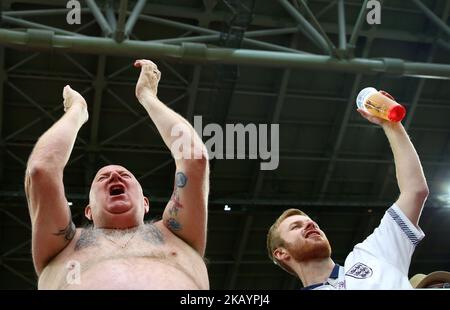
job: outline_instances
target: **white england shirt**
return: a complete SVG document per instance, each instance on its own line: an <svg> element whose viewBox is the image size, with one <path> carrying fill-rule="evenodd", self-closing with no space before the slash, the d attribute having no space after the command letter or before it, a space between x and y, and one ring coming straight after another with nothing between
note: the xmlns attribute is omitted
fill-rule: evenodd
<svg viewBox="0 0 450 310"><path fill-rule="evenodd" d="M382 219L380 224L371 235L366 238L363 242L356 245L351 253L347 256L344 266L340 266L336 264L327 281L323 283L308 286L303 289L327 290L354 289L364 290L383 289L412 289L408 279L408 272L411 258L416 246L424 237L424 233L420 228L416 228L404 214L397 205L393 204L386 212Z"/></svg>

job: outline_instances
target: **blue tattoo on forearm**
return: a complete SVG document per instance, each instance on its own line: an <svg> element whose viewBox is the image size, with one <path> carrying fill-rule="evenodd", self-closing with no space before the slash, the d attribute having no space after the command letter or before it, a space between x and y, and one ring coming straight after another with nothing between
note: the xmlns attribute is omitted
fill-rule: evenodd
<svg viewBox="0 0 450 310"><path fill-rule="evenodd" d="M170 229L174 231L178 231L182 228L180 223L176 220L173 218L169 218L167 221L167 225L169 228Z"/></svg>
<svg viewBox="0 0 450 310"><path fill-rule="evenodd" d="M186 185L187 181L187 179L186 175L182 172L177 172L175 176L175 181L176 187L181 188L182 188Z"/></svg>

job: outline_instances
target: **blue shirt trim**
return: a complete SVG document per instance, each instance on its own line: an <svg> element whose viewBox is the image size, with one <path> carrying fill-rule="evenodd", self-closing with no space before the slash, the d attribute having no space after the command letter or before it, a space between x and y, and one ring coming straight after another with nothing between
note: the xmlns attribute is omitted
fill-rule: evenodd
<svg viewBox="0 0 450 310"><path fill-rule="evenodd" d="M329 277L329 278L333 279L337 279L339 275L340 265L336 264L335 265Z"/></svg>
<svg viewBox="0 0 450 310"><path fill-rule="evenodd" d="M417 245L420 241L418 237L416 235L409 227L393 208L392 207L387 210L387 212L393 219L401 229L406 235L413 245Z"/></svg>
<svg viewBox="0 0 450 310"><path fill-rule="evenodd" d="M340 265L336 264L335 265L329 277L329 279L337 279L339 275ZM331 285L327 282L323 282L325 283L321 283L310 285L306 287L302 288L302 290L310 290L326 285Z"/></svg>

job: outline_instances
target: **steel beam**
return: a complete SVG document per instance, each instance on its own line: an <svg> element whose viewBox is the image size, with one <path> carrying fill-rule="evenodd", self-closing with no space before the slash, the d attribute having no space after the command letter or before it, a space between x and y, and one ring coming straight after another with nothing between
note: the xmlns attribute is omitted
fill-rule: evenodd
<svg viewBox="0 0 450 310"><path fill-rule="evenodd" d="M53 121L56 122L57 120L57 118L43 108L42 107L40 104L35 101L16 86L10 82L7 82L9 86L13 89L34 106L45 115ZM76 138L76 139L84 144L86 144L86 142L83 138L79 137Z"/></svg>
<svg viewBox="0 0 450 310"><path fill-rule="evenodd" d="M345 20L345 5L344 0L338 0L338 16L339 36L339 49L344 50L346 49L346 44L347 46L346 39Z"/></svg>
<svg viewBox="0 0 450 310"><path fill-rule="evenodd" d="M139 16L144 8L145 4L146 4L147 0L138 0L138 1L133 9L133 10L128 18L128 19L125 26L125 37L129 37L130 33L131 34L135 24L138 19Z"/></svg>
<svg viewBox="0 0 450 310"><path fill-rule="evenodd" d="M109 36L112 34L112 30L110 26L103 15L103 14L98 6L94 0L86 0L86 2L89 8L97 21L97 22L102 30L102 31L105 36Z"/></svg>
<svg viewBox="0 0 450 310"><path fill-rule="evenodd" d="M63 8L65 9L47 9L35 10L5 11L3 12L3 16L17 17L24 17L28 16L35 17L41 16L58 15L66 15L68 12L68 8ZM86 13L91 11L87 8L81 8L81 13Z"/></svg>
<svg viewBox="0 0 450 310"><path fill-rule="evenodd" d="M111 141L132 129L138 126L142 123L149 119L150 119L149 115L145 115L135 122L129 126L121 130L115 134L100 142L99 145L102 146L106 145L107 143ZM186 96L186 94L182 94L174 99L167 103L167 106L170 106L182 99Z"/></svg>
<svg viewBox="0 0 450 310"><path fill-rule="evenodd" d="M106 56L101 55L98 57L97 70L95 79L93 82L94 90L95 90L94 94L93 111L92 116L90 138L89 144L87 147L88 155L88 160L85 166L85 186L88 187L89 182L93 177L95 173L94 166L97 160L97 155L95 151L98 147L98 135L100 119L100 114L103 95L106 84L105 77L106 60Z"/></svg>
<svg viewBox="0 0 450 310"><path fill-rule="evenodd" d="M209 35L195 36L174 38L153 40L147 41L145 42L156 43L173 44L177 44L187 42L200 42L205 43L213 41L219 41L222 35L218 34L212 34L214 35ZM311 54L306 52L289 48L282 46L264 42L255 40L248 39L252 36L252 32L244 33L244 43L248 43L245 45L252 45L252 46L270 50L293 53L304 54ZM287 33L291 33L296 31L291 31L292 28L282 28L279 32Z"/></svg>
<svg viewBox="0 0 450 310"><path fill-rule="evenodd" d="M46 111L40 104L35 101L29 96L26 94L20 89L15 85L9 81L7 83L10 88L14 90L33 106L53 121L56 122L57 118L53 116L50 112Z"/></svg>
<svg viewBox="0 0 450 310"><path fill-rule="evenodd" d="M179 22L165 19L158 17L145 15L141 15L139 18L147 21L156 23L167 26L176 28L208 35L218 35L220 38L221 32L213 30L197 26L195 26ZM290 49L286 47L265 42L243 37L243 43L260 48L266 48L272 50L288 52L297 53L306 53L301 51ZM164 40L172 40L168 42L174 43L174 39L161 39Z"/></svg>
<svg viewBox="0 0 450 310"><path fill-rule="evenodd" d="M445 36L450 36L450 28L446 23L446 21L444 21L434 14L434 12L432 11L419 0L412 0L412 1L431 21L432 22L442 31L447 35Z"/></svg>
<svg viewBox="0 0 450 310"><path fill-rule="evenodd" d="M120 0L118 20L116 26L114 37L115 40L120 43L125 39L126 39L125 34L125 24L127 12L128 2L127 0Z"/></svg>
<svg viewBox="0 0 450 310"><path fill-rule="evenodd" d="M317 29L325 41L329 49L333 55L334 56L336 56L336 48L326 33L323 29L321 25L318 21L313 13L309 8L307 4L306 0L299 0L303 5L307 14L312 21L314 25Z"/></svg>
<svg viewBox="0 0 450 310"><path fill-rule="evenodd" d="M38 52L37 52L25 58L8 68L6 69L7 73L11 72L16 69L23 65L29 61L35 58L41 54Z"/></svg>
<svg viewBox="0 0 450 310"><path fill-rule="evenodd" d="M90 147L95 147L98 143L98 134L100 114L102 99L104 90L106 85L104 74L105 74L106 60L106 56L99 56L98 60L96 77L93 84L95 91L94 95L93 112L91 124L90 143Z"/></svg>
<svg viewBox="0 0 450 310"><path fill-rule="evenodd" d="M38 23L28 21L8 16L3 16L2 19L4 22L15 25L22 26L28 28L33 28L46 30L55 32L55 33L63 35L76 36L84 36L84 35L77 33L53 27L52 27Z"/></svg>
<svg viewBox="0 0 450 310"><path fill-rule="evenodd" d="M352 31L350 39L348 44L348 48L353 49L356 47L356 41L365 18L367 9L367 4L368 0L364 0L364 1L361 7L355 26Z"/></svg>
<svg viewBox="0 0 450 310"><path fill-rule="evenodd" d="M189 8L183 8L183 10L176 10L170 5L148 3L143 13L173 18L173 17L191 19L195 20L204 14L204 10ZM431 44L434 40L426 34L412 34L405 31L389 30L379 30L375 38L378 39L391 39L410 42L425 43ZM283 27L294 27L295 25L291 20L283 19L275 19L271 16L255 14L252 20L252 25L260 27L272 28ZM47 10L8 11L4 12L4 16L41 16L57 14L67 14L67 9L51 9ZM215 10L210 13L208 17L211 22L217 21L222 22L225 11ZM421 14L421 11L403 9L391 7L384 5L382 10L416 14ZM335 24L329 23L322 23L322 26L327 33L339 34ZM327 11L335 4L336 0L332 0L324 9L315 16L318 17L323 14L323 10ZM355 7L361 5L357 3L350 2L345 5ZM361 36L368 37L368 31L360 31ZM352 31L354 25L346 25L347 31ZM86 7L81 12L91 12ZM53 1L51 4L54 5Z"/></svg>
<svg viewBox="0 0 450 310"><path fill-rule="evenodd" d="M188 86L189 84L189 82L179 73L173 68L173 66L164 61L161 61L161 63L165 68L182 82L183 85Z"/></svg>
<svg viewBox="0 0 450 310"><path fill-rule="evenodd" d="M332 7L336 5L337 1L338 0L331 0L329 4L322 9L316 14L316 18L318 19L324 14L328 12Z"/></svg>
<svg viewBox="0 0 450 310"><path fill-rule="evenodd" d="M154 174L157 171L165 167L174 162L174 160L171 155L169 160L165 161L159 165L153 168L149 171L137 177L137 180L140 182L147 177Z"/></svg>
<svg viewBox="0 0 450 310"><path fill-rule="evenodd" d="M3 208L0 211L0 212L4 214L15 221L15 222L19 224L23 227L27 229L29 231L33 230L32 229L29 223L25 222L20 218L18 217L14 214Z"/></svg>
<svg viewBox="0 0 450 310"><path fill-rule="evenodd" d="M107 88L106 91L109 94L122 106L137 118L140 119L142 116L142 114L138 112L133 108L132 108L130 104L126 102L121 98L114 92L110 89L112 88ZM147 122L149 123L146 123L148 127L154 131L156 134L157 132L157 130L151 122Z"/></svg>
<svg viewBox="0 0 450 310"><path fill-rule="evenodd" d="M26 250L27 252L31 243L31 239L29 239L25 241L2 253L1 252L1 257L4 258L10 256L10 255L15 253L19 250L27 246L27 250ZM28 224L26 228L31 231L31 228ZM23 226L23 225L21 222L20 224Z"/></svg>
<svg viewBox="0 0 450 310"><path fill-rule="evenodd" d="M203 10L188 8L183 8L183 10L174 11L173 7L169 5L155 4L150 3L146 7L145 14L152 14L160 16L173 18L174 17L190 19L196 19L204 13ZM379 30L375 38L376 39L391 39L425 43L432 43L432 38L429 38L427 34L419 35L411 34L405 31L385 30ZM273 18L273 16L254 14L251 24L260 27L274 28L281 27L291 27L296 25L290 20L279 18ZM223 21L224 11L214 10L208 16L211 22L217 21L219 22ZM327 33L337 34L338 30L335 24L327 23L321 23ZM388 11L392 11L405 12L413 14L421 13L418 11L408 10L390 7L383 5L383 10ZM347 2L346 6L358 7L362 5L358 2ZM360 35L365 37L369 36L368 31L358 31ZM329 7L324 8L325 11L329 10L337 1L335 0L329 4ZM354 25L346 25L347 31L352 31ZM361 21L362 23L364 20L366 9L365 8ZM315 17L319 18L319 15L324 13L319 12ZM362 7L366 8L367 2L369 0L365 0L366 4Z"/></svg>
<svg viewBox="0 0 450 310"><path fill-rule="evenodd" d="M25 170L27 166L25 161L21 158L12 152L10 150L6 149L6 153L9 155L20 164L23 168Z"/></svg>
<svg viewBox="0 0 450 310"><path fill-rule="evenodd" d="M63 53L63 56L70 62L86 75L89 79L93 78L93 74L91 73L82 65L69 55L65 53Z"/></svg>
<svg viewBox="0 0 450 310"><path fill-rule="evenodd" d="M5 137L4 140L7 141L11 140L14 137L20 133L30 128L44 119L44 117L40 117L27 124L27 125L12 133ZM63 105L59 105L61 106L56 106L49 112L52 113L62 109L63 107ZM83 95L89 91L91 90L91 86L80 93L82 95Z"/></svg>
<svg viewBox="0 0 450 310"><path fill-rule="evenodd" d="M111 29L116 29L117 25L117 22L114 10L114 0L109 0L106 2L105 15L107 20L110 25Z"/></svg>
<svg viewBox="0 0 450 310"><path fill-rule="evenodd" d="M196 19L204 13L203 10L184 8L181 10L174 11L172 7L167 5L153 4L149 3L146 7L145 13L172 18L175 17L191 19ZM427 34L419 35L411 34L405 31L387 30L379 30L375 38L391 39L425 43L432 43L432 39ZM281 27L292 27L296 25L290 20L279 18L276 19L271 16L255 14L252 20L252 25L260 27L274 28ZM222 22L225 11L215 10L210 13L208 17L212 22L217 21ZM327 33L338 34L338 30L335 24L329 23L322 23L322 26ZM388 7L384 4L383 10L391 10L412 13L420 13L420 11L404 10ZM350 3L346 3L347 6L360 7L361 3ZM359 35L366 37L369 35L368 31L359 31ZM351 25L346 25L347 31L352 31L354 27ZM330 7L336 3L330 2Z"/></svg>
<svg viewBox="0 0 450 310"><path fill-rule="evenodd" d="M275 67L283 67L313 69L371 74L384 72L390 75L391 71L390 65L391 61L376 59L355 58L350 60L338 60L329 56L315 55L306 55L289 53L221 48L208 48L204 45L192 43L178 46L159 44L153 44L139 41L127 40L120 44L109 38L87 37L72 37L55 35L47 31L48 39L45 43L36 38L34 33L25 33L3 29L0 29L0 44L9 45L15 47L34 49L38 48L57 51L69 51L92 54L99 54L136 57L134 56L142 56L158 58L163 57L185 60L189 62L196 61L215 63L255 65ZM409 62L398 60L398 64L404 69L397 73L405 76L429 78L439 78L450 79L450 65Z"/></svg>
<svg viewBox="0 0 450 310"><path fill-rule="evenodd" d="M34 287L36 287L36 281L34 281L31 279L27 277L12 267L4 262L1 262L0 265L4 268L23 280Z"/></svg>
<svg viewBox="0 0 450 310"><path fill-rule="evenodd" d="M332 54L332 51L328 45L326 41L316 29L306 20L288 0L279 0L280 3L289 14L298 22L299 26L299 31L303 32L303 34L307 37L322 51L328 54Z"/></svg>
<svg viewBox="0 0 450 310"><path fill-rule="evenodd" d="M186 111L186 119L192 124L193 120L195 106L196 100L197 102L198 86L200 81L201 71L202 67L200 65L196 65L195 67L194 65L193 75L192 79L187 91L188 93L188 103Z"/></svg>

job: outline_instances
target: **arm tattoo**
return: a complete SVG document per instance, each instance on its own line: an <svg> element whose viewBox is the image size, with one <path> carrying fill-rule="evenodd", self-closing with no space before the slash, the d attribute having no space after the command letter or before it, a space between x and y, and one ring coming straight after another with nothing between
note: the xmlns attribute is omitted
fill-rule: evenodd
<svg viewBox="0 0 450 310"><path fill-rule="evenodd" d="M174 231L178 231L181 230L182 227L180 223L175 219L171 217L166 222L167 227L172 230Z"/></svg>
<svg viewBox="0 0 450 310"><path fill-rule="evenodd" d="M187 176L182 172L177 172L175 176L175 181L176 187L181 188L182 188L186 185L187 181Z"/></svg>
<svg viewBox="0 0 450 310"><path fill-rule="evenodd" d="M182 172L177 172L175 176L175 188L173 192L172 196L170 200L171 205L168 210L170 217L166 221L166 225L170 230L175 231L181 231L182 227L181 223L177 220L179 210L183 208L183 206L180 202L180 199L178 190L186 185L187 181L186 175Z"/></svg>
<svg viewBox="0 0 450 310"><path fill-rule="evenodd" d="M174 209L176 214L177 212L178 214L178 209L184 208L183 207L183 206L180 202L179 193L177 189L176 188L172 194L170 201L172 204L171 209Z"/></svg>
<svg viewBox="0 0 450 310"><path fill-rule="evenodd" d="M65 228L60 230L56 233L53 233L53 235L60 236L64 236L64 238L67 242L68 241L72 240L75 234L76 230L75 224L73 222L71 218L69 222L69 223Z"/></svg>
<svg viewBox="0 0 450 310"><path fill-rule="evenodd" d="M171 205L168 210L171 217L177 217L178 215L178 211L183 208L183 206L180 202L180 200L178 190L179 189L175 188L173 193L171 199L170 198Z"/></svg>

